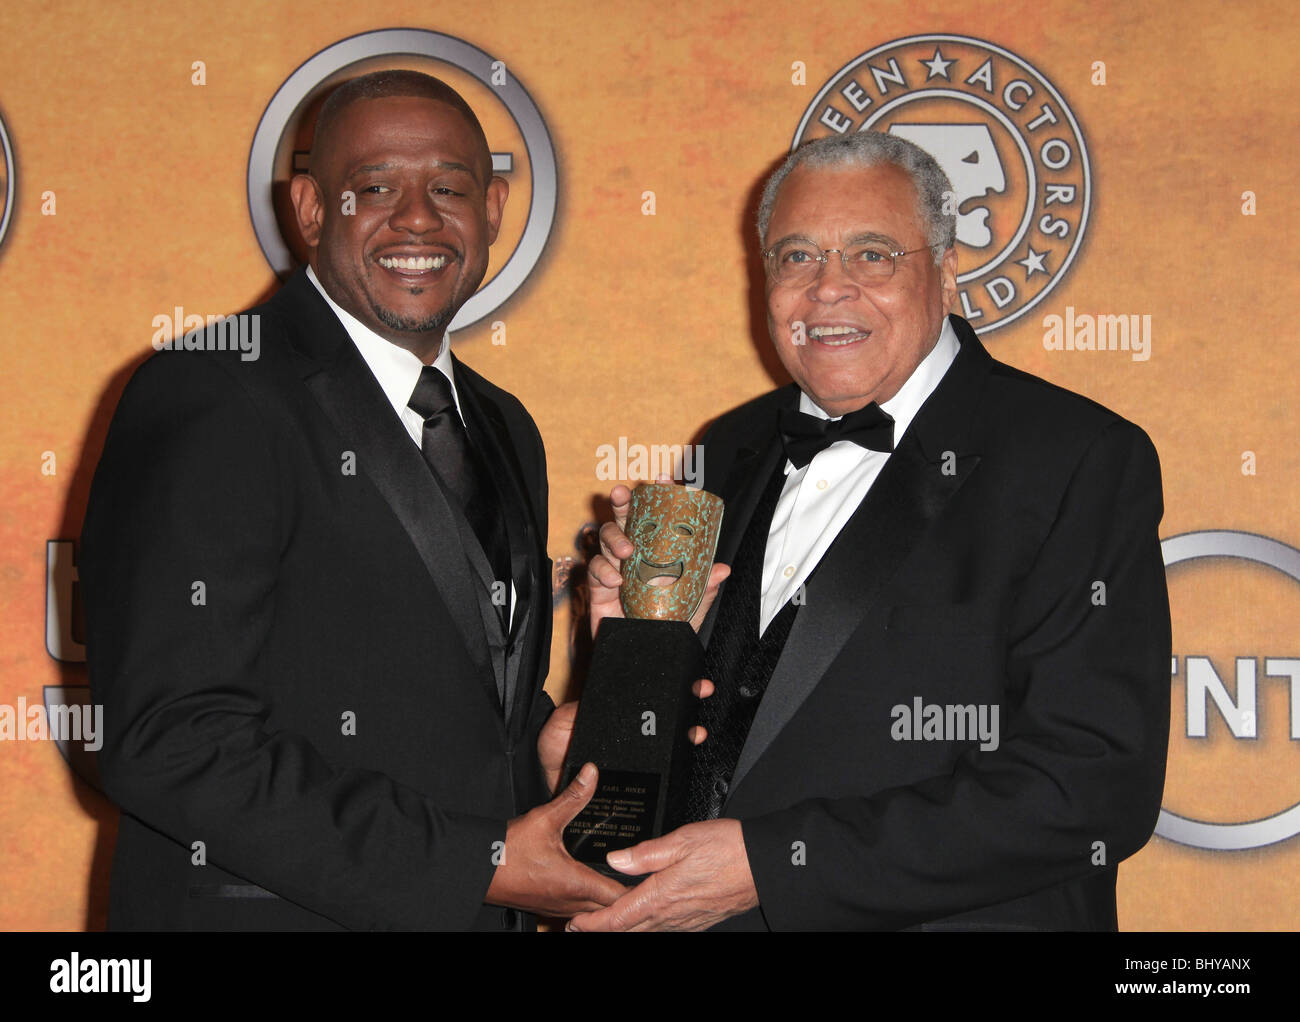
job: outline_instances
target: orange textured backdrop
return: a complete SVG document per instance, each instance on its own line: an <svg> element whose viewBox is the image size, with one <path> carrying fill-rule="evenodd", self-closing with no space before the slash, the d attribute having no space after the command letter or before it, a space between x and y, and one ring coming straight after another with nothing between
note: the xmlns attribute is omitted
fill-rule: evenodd
<svg viewBox="0 0 1300 1022"><path fill-rule="evenodd" d="M45 649L46 541L75 538L104 427L128 371L151 351L152 319L173 309L226 314L255 303L276 284L250 223L244 182L253 133L276 88L311 55L352 34L399 26L431 29L465 40L501 59L542 111L559 159L558 214L543 257L522 288L487 320L455 335L459 356L522 399L540 425L551 467L551 556L576 554L575 538L608 485L596 477L597 447L607 443L684 444L713 416L773 386L777 369L754 313L753 238L746 214L755 184L785 150L816 91L859 54L909 34L952 33L997 43L1030 63L1063 93L1087 136L1095 193L1086 238L1068 275L1032 313L984 338L996 357L1095 398L1146 428L1161 454L1167 506L1161 536L1211 529L1244 530L1300 548L1300 426L1293 324L1298 213L1294 82L1300 77L1300 35L1289 3L969 1L726 5L700 1L614 4L557 0L535 5L483 0L452 15L411 0L392 0L382 11L338 1L182 4L49 2L6 13L0 39L0 115L16 150L16 204L0 253L0 333L4 354L0 432L0 663L0 704L40 703L44 686L85 684L84 666L57 663ZM73 774L50 742L0 742L0 929L102 929L115 809ZM1294 929L1300 926L1300 837L1246 852L1199 851L1158 837L1120 869L1120 926L1131 929ZM1182 674L1171 678L1173 721L1166 808L1218 821L1260 818L1300 802L1300 744L1288 731L1294 693L1260 665L1257 739L1234 739L1212 708L1208 738L1186 737ZM1300 657L1300 587L1271 569L1208 561L1171 570L1175 655L1208 655L1232 692L1234 657ZM1151 315L1151 356L1045 350L1043 315L1079 312ZM568 604L560 603L549 689L559 697L569 687ZM528 189L521 179L506 210L505 244L520 233ZM486 111L493 148L513 145L509 120ZM206 85L191 84L193 61L205 62ZM1255 193L1257 215L1242 215L1243 192ZM491 321L505 324L505 344L492 344ZM655 192L656 215L643 215L643 192ZM806 65L806 85L792 82L795 61ZM1095 61L1106 63L1106 84L1094 84Z"/></svg>

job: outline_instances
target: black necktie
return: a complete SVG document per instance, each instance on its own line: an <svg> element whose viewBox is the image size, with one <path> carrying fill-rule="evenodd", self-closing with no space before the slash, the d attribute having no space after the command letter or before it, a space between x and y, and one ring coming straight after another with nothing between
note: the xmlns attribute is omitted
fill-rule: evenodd
<svg viewBox="0 0 1300 1022"><path fill-rule="evenodd" d="M863 408L832 421L804 413L792 408L782 408L779 413L779 426L786 455L797 470L810 463L814 456L837 441L849 441L868 449L887 453L893 450L893 418L873 402Z"/></svg>
<svg viewBox="0 0 1300 1022"><path fill-rule="evenodd" d="M495 485L470 443L467 431L456 407L449 380L438 368L426 364L407 405L424 419L421 448L424 459L443 486L445 494L461 507L492 568L494 579L504 583L506 600L496 606L504 630L508 633L510 569L509 547Z"/></svg>

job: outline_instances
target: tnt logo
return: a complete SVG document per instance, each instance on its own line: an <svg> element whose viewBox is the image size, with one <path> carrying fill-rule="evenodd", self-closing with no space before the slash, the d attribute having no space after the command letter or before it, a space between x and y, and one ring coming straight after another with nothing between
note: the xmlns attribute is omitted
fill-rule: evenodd
<svg viewBox="0 0 1300 1022"><path fill-rule="evenodd" d="M811 138L862 130L883 131L909 140L933 155L954 186L948 210L957 216L958 310L981 335L1014 321L1040 302L1064 278L1078 251L1088 220L1093 188L1087 147L1076 118L1057 89L1026 61L1001 47L966 36L932 34L907 37L879 46L847 63L822 89L804 113L791 148Z"/></svg>
<svg viewBox="0 0 1300 1022"><path fill-rule="evenodd" d="M490 315L519 288L538 263L553 226L557 201L557 163L549 133L538 109L506 61L497 58L460 39L437 32L415 29L389 29L360 34L336 43L312 57L285 81L269 104L257 128L249 158L248 199L255 232L268 261L282 276L306 261L306 249L299 234L288 193L292 176L306 171L316 118L331 89L364 73L397 68L421 71L443 80L463 96L479 118L492 150L493 173L509 181L510 197L481 289L460 309L450 328L458 331Z"/></svg>
<svg viewBox="0 0 1300 1022"><path fill-rule="evenodd" d="M1155 833L1170 840L1204 849L1239 850L1277 843L1300 834L1300 788L1296 783L1300 735L1300 643L1293 628L1300 602L1300 551L1270 538L1243 532L1206 530L1163 540L1162 548L1168 576L1174 627L1170 747L1165 796Z"/></svg>

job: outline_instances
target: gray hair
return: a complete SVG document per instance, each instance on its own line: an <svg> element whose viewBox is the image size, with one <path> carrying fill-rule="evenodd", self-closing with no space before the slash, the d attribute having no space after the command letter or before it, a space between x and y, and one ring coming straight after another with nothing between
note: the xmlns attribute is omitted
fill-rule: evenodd
<svg viewBox="0 0 1300 1022"><path fill-rule="evenodd" d="M760 244L766 246L766 234L779 189L787 176L798 166L823 167L853 166L866 167L881 163L893 164L908 174L917 192L919 211L926 226L928 243L936 264L941 263L944 251L955 244L956 216L943 210L946 193L951 194L952 187L949 179L933 156L913 143L900 137L874 131L862 131L848 134L831 136L805 143L795 150L769 178L764 188L757 216L757 226Z"/></svg>

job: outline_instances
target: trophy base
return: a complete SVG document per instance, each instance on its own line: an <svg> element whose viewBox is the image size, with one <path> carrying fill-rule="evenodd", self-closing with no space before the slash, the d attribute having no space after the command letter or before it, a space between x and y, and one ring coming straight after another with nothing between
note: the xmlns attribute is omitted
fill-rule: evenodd
<svg viewBox="0 0 1300 1022"><path fill-rule="evenodd" d="M634 884L645 878L628 876L610 868L605 861L607 853L657 837L688 821L686 810L692 747L687 733L697 718L693 684L704 675L703 649L693 629L686 622L607 618L600 626L589 675L584 686L564 776L566 785L586 761L594 762L600 772L592 799L565 829L564 844L575 859L623 883Z"/></svg>
<svg viewBox="0 0 1300 1022"><path fill-rule="evenodd" d="M588 804L568 826L565 833L566 846L574 858L601 873L628 884L634 884L645 878L621 873L606 864L606 854L658 836L654 831L653 820L661 789L661 775L646 772L606 770L600 773L596 791Z"/></svg>

